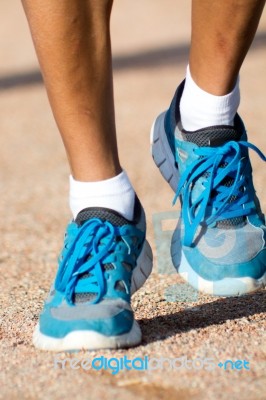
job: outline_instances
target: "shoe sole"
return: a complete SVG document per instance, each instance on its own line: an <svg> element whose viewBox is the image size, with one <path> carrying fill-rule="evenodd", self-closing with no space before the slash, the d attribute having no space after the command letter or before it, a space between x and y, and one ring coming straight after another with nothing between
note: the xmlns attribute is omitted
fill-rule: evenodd
<svg viewBox="0 0 266 400"><path fill-rule="evenodd" d="M207 294L215 296L237 296L251 293L265 287L266 285L266 272L260 279L255 279L250 277L234 278L227 278L217 281L209 281L204 279L194 271L188 262L182 250L179 237L175 239L174 234L171 246L171 252L173 264L178 271L182 278L198 291ZM177 190L179 175L174 157L168 141L164 126L165 112L162 112L155 120L152 126L150 135L151 151L153 159L160 172L164 178L169 184L174 192Z"/></svg>
<svg viewBox="0 0 266 400"><path fill-rule="evenodd" d="M40 327L38 322L33 334L33 343L36 348L43 350L53 351L57 352L62 351L83 350L112 349L132 347L137 345L142 341L142 336L140 328L137 322L134 320L131 330L127 333L115 336L107 336L91 330L79 330L71 332L62 338L55 338L44 334L40 331ZM149 244L146 240L137 262L137 264L132 275L132 279L131 294L134 294L146 281L152 270L152 251Z"/></svg>

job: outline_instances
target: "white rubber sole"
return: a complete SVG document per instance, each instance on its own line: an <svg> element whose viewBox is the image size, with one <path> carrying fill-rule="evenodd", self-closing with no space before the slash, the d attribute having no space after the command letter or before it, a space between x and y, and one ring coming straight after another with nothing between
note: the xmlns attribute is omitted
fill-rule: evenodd
<svg viewBox="0 0 266 400"><path fill-rule="evenodd" d="M59 351L82 350L91 350L111 348L110 349L133 347L137 345L141 342L142 336L138 323L135 320L132 327L128 333L115 336L108 336L89 330L74 331L61 338L54 338L41 333L39 323L37 325L33 334L33 343L36 348L43 350L59 352ZM137 264L133 272L132 277L131 294L134 294L146 281L152 270L152 264L153 260L151 247L146 240L137 262Z"/></svg>
<svg viewBox="0 0 266 400"><path fill-rule="evenodd" d="M83 350L112 349L132 347L138 345L141 341L142 335L138 324L135 320L129 333L115 336L108 336L92 331L81 330L74 331L62 338L55 338L45 335L40 332L39 323L38 323L33 334L33 343L36 348L43 350L58 352L62 351Z"/></svg>
<svg viewBox="0 0 266 400"><path fill-rule="evenodd" d="M199 276L193 269L188 262L181 248L180 237L178 237L178 226L171 243L171 252L173 264L183 279L198 291L207 294L218 296L237 296L251 293L266 286L266 274L259 279L254 279L249 277L237 278L226 278L219 281L208 281ZM168 142L164 126L165 112L162 112L155 120L152 126L150 136L151 150L152 156L156 165L164 178L175 192L178 186L179 174L175 162L174 156Z"/></svg>

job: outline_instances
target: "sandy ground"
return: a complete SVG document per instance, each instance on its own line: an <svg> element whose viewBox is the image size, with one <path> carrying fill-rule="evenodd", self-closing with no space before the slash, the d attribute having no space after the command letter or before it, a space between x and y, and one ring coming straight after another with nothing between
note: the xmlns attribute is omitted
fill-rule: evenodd
<svg viewBox="0 0 266 400"><path fill-rule="evenodd" d="M62 144L50 111L23 12L19 1L0 0L0 114L1 244L0 255L1 277L1 350L1 382L0 399L137 399L238 399L265 400L266 347L265 342L265 290L240 298L220 299L196 294L185 286L172 267L168 252L169 242L178 208L173 209L171 203L173 195L153 164L149 151L149 129L154 117L168 106L176 86L184 76L187 59L190 30L189 1L153 0L136 1L116 0L112 21L116 109L119 141L122 163L127 170L146 209L148 222L148 236L153 248L155 259L153 275L133 299L133 305L143 333L143 345L127 351L103 351L73 355L79 359L100 357L122 357L185 358L198 361L180 368L180 361L172 369L169 365L149 371L123 371L113 375L111 370L92 371L81 368L73 370L68 363L65 369L55 368L55 355L38 351L31 345L31 335L56 270L56 261L61 245L65 226L70 217L68 206L68 168ZM256 39L243 67L241 76L242 98L241 108L252 142L266 152L265 124L266 56L266 14L264 13ZM266 178L265 165L256 157L252 156L257 190L266 212ZM220 368L216 364L229 360L247 360L250 369L236 370ZM207 358L214 360L216 367L209 372L203 365Z"/></svg>

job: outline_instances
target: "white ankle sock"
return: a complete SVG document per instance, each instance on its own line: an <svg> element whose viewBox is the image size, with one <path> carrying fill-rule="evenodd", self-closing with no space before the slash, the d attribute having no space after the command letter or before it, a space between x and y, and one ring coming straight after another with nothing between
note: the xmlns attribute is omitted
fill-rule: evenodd
<svg viewBox="0 0 266 400"><path fill-rule="evenodd" d="M221 125L233 125L234 118L240 102L239 77L235 86L235 87L231 93L223 96L216 96L208 93L198 87L191 76L189 67L188 65L184 90L181 98L180 105L181 120L183 128L188 131L193 131L210 126Z"/></svg>
<svg viewBox="0 0 266 400"><path fill-rule="evenodd" d="M118 175L110 179L94 182L83 182L77 181L70 175L70 208L73 214L73 218L75 219L78 213L83 209L89 207L105 207L116 211L129 220L133 219L135 192L125 171L123 171Z"/></svg>

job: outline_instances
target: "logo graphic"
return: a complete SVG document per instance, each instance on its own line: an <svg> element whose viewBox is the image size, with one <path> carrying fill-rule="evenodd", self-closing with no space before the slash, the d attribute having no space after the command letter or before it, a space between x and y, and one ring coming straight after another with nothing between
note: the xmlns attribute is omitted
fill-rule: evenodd
<svg viewBox="0 0 266 400"><path fill-rule="evenodd" d="M200 358L200 357L189 359L185 356L173 358L165 357L152 357L144 356L143 358L137 357L130 359L126 355L120 358L113 357L109 358L101 356L95 358L85 357L65 357L65 353L58 353L54 358L54 369L66 369L67 367L73 370L83 369L87 371L92 369L97 371L102 370L110 370L113 375L126 371L133 370L151 372L157 370L171 370L178 371L182 369L198 371L203 370L208 371L212 371L218 367L222 370L232 370L236 371L245 370L250 370L249 363L247 360L238 360L234 361L230 359L226 360L224 363L220 362L219 363L213 358Z"/></svg>

